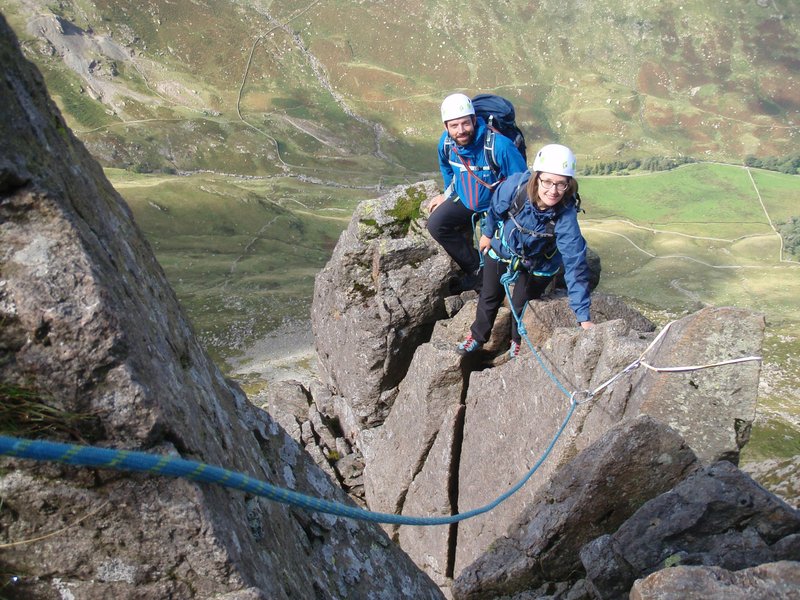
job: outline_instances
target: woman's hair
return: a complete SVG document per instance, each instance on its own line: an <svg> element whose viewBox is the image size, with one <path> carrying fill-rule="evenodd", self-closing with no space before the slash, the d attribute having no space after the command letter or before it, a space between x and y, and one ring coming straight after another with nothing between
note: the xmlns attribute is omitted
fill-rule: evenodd
<svg viewBox="0 0 800 600"><path fill-rule="evenodd" d="M528 181L526 188L527 196L530 201L535 204L535 199L538 193L540 171L532 172L532 175ZM559 202L561 204L577 195L578 191L578 181L573 177L569 177L569 182L568 186Z"/></svg>

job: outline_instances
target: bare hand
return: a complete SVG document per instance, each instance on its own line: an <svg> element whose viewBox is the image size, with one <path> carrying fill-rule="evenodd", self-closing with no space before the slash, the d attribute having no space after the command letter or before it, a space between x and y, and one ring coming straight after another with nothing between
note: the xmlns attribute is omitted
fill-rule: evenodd
<svg viewBox="0 0 800 600"><path fill-rule="evenodd" d="M479 249L482 254L486 254L491 246L491 238L485 235L481 235L479 242Z"/></svg>
<svg viewBox="0 0 800 600"><path fill-rule="evenodd" d="M444 194L439 194L431 199L428 206L429 213L431 213L440 205L444 202Z"/></svg>

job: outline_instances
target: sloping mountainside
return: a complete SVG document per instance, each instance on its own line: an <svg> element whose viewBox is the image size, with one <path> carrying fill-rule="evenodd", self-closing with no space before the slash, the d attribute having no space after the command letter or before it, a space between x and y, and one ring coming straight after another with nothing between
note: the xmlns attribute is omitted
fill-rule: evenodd
<svg viewBox="0 0 800 600"><path fill-rule="evenodd" d="M134 4L119 0L1 1L0 8L21 38L25 54L42 69L49 89L72 127L101 164L143 171L190 171L204 169L249 175L290 174L350 185L415 181L435 169L432 148L439 131L438 104L452 90L500 92L514 101L523 130L531 141L557 140L575 148L583 165L620 158L681 155L740 163L746 156L781 156L795 150L800 129L800 5L793 0L647 0L563 1L500 0L473 3L438 0L398 3L374 1L147 0Z"/></svg>

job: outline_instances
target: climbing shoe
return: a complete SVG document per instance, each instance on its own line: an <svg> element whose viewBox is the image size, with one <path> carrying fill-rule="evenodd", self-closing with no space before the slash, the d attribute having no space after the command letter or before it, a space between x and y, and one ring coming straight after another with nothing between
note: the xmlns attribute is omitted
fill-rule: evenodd
<svg viewBox="0 0 800 600"><path fill-rule="evenodd" d="M519 355L520 349L520 343L516 342L517 341L512 340L510 346L510 350L509 348L508 354L511 359L515 358Z"/></svg>
<svg viewBox="0 0 800 600"><path fill-rule="evenodd" d="M481 348L482 344L474 339L470 333L463 342L461 342L457 347L456 352L461 355L465 355L469 353L473 352Z"/></svg>

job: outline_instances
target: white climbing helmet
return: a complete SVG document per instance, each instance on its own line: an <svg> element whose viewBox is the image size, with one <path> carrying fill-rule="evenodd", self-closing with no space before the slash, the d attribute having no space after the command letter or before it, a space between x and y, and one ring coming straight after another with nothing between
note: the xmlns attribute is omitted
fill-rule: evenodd
<svg viewBox="0 0 800 600"><path fill-rule="evenodd" d="M469 97L461 93L455 93L446 97L442 103L441 108L441 114L442 122L445 123L448 121L469 115L475 115L475 110Z"/></svg>
<svg viewBox="0 0 800 600"><path fill-rule="evenodd" d="M575 154L568 147L558 144L548 144L541 148L536 155L531 170L534 171L550 173L574 178L577 166Z"/></svg>

